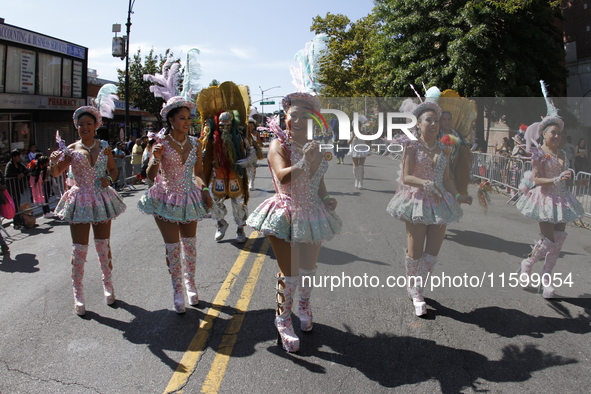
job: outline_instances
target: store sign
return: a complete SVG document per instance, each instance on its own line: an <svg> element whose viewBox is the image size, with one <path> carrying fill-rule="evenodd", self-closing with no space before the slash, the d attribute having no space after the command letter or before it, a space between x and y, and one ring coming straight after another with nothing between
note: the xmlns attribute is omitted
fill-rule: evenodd
<svg viewBox="0 0 591 394"><path fill-rule="evenodd" d="M84 100L80 99L65 98L59 97L33 96L26 96L14 94L0 94L0 107L4 109L36 109L59 110L69 110L73 111L79 107L85 105Z"/></svg>
<svg viewBox="0 0 591 394"><path fill-rule="evenodd" d="M31 46L63 54L82 59L85 59L86 52L84 47L79 46L39 34L21 29L8 25L0 24L0 38L9 41Z"/></svg>

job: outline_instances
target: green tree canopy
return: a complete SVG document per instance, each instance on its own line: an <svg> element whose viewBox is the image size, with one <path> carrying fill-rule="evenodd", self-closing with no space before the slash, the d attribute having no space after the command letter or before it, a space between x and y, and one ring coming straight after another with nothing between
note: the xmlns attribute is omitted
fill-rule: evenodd
<svg viewBox="0 0 591 394"><path fill-rule="evenodd" d="M321 61L320 82L325 85L321 93L327 96L359 96L404 97L415 96L410 85L415 85L421 93L423 85L457 90L462 96L471 97L492 98L478 100L481 121L485 116L494 121L502 119L509 124L518 123L517 119L510 119L513 114L522 115L526 109L508 108L504 97L528 97L541 95L539 80L545 80L552 96L564 95L566 76L562 35L557 23L561 16L555 0L421 0L376 0L372 13L356 22L351 22L346 16L328 14L323 18L318 16L313 19L311 30L329 34L328 53ZM483 128L481 122L477 127L477 135L483 139Z"/></svg>
<svg viewBox="0 0 591 394"><path fill-rule="evenodd" d="M313 19L311 30L317 34L324 33L329 36L326 55L320 60L321 69L319 77L319 82L324 85L321 94L332 97L355 97L367 95L373 96L378 94L373 85L375 76L368 60L372 53L372 36L378 31L374 16L370 15L355 22L351 22L345 15L327 13L324 18L318 16Z"/></svg>
<svg viewBox="0 0 591 394"><path fill-rule="evenodd" d="M149 89L152 84L150 81L144 81L143 74L152 74L161 73L163 65L169 57L175 58L168 48L164 55L154 55L154 51L152 48L147 56L142 60L141 49L137 50L129 64L129 100L130 104L157 117L158 121L161 121L160 111L164 102L162 98L155 97ZM125 70L118 69L118 91L121 100L125 100ZM179 89L182 85L182 79L179 82ZM180 59L176 59L175 62L180 62ZM179 72L182 76L182 67Z"/></svg>

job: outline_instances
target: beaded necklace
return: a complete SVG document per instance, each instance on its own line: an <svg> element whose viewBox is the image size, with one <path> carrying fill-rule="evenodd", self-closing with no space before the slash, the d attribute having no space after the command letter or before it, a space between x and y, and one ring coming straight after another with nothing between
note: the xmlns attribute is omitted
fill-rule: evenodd
<svg viewBox="0 0 591 394"><path fill-rule="evenodd" d="M170 138L182 148L180 149L183 149L185 144L187 143L188 139L188 137L187 137L182 141L184 142L180 142L173 137L171 132L171 134L169 134Z"/></svg>
<svg viewBox="0 0 591 394"><path fill-rule="evenodd" d="M80 143L84 149L88 150L89 152L95 147L96 143L97 140L95 138L94 141L92 145L92 146L89 147L85 145L82 141L81 139L80 142Z"/></svg>
<svg viewBox="0 0 591 394"><path fill-rule="evenodd" d="M429 147L427 143L421 138L419 138L419 140L424 147L430 152L431 152L437 147L437 143L436 143L431 147Z"/></svg>

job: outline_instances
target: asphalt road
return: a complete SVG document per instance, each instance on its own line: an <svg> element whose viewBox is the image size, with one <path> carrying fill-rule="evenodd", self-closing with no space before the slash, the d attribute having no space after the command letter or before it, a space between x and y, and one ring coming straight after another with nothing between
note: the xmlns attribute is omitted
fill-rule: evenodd
<svg viewBox="0 0 591 394"><path fill-rule="evenodd" d="M235 226L232 222L223 243L214 242L215 223L208 219L199 223L197 278L201 302L198 307L188 307L185 315L173 313L171 283L164 261L164 244L152 218L140 213L135 206L145 186L123 192L129 210L112 224L113 276L118 302L111 308L104 303L96 254L91 246L84 281L87 313L82 319L73 313L69 258L71 247L69 227L61 221L38 218L39 227L22 233L8 228L11 253L0 261L0 393L78 393L249 392L346 393L373 392L448 393L471 392L591 392L591 278L591 231L571 224L567 227L568 237L555 270L573 283L558 288L556 301L545 301L535 288L511 287L511 276L538 236L537 224L522 217L503 195L494 194L487 214L476 204L465 207L461 223L450 224L434 274L440 280L449 276L448 284L427 291L428 316L417 319L403 287L387 285L404 274L405 227L384 211L394 191L399 162L371 155L367 160L365 190L354 190L350 157L343 166L332 160L326 178L328 190L340 202L337 211L344 223L343 233L323 245L318 264L318 278L323 277L323 287L313 290L314 331L302 334L299 354L287 354L277 346L273 323L275 259L264 238L247 231L251 238L245 246L233 242ZM272 194L272 184L267 166L261 161L250 205L250 210ZM533 270L539 272L543 264L538 263Z"/></svg>

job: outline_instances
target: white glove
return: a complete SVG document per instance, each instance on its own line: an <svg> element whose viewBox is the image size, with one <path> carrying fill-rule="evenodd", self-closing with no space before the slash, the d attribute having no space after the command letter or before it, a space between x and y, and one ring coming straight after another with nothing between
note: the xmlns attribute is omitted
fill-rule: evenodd
<svg viewBox="0 0 591 394"><path fill-rule="evenodd" d="M237 161L236 164L243 168L245 168L249 166L249 164L250 164L248 159L241 159Z"/></svg>

